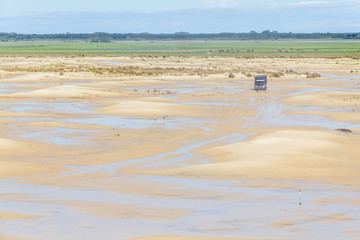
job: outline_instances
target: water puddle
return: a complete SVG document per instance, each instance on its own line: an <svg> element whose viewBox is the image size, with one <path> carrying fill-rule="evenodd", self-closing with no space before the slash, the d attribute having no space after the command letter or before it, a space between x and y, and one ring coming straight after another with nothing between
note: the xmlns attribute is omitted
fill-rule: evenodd
<svg viewBox="0 0 360 240"><path fill-rule="evenodd" d="M146 166L152 168L162 168L168 166L172 166L176 165L176 167L183 167L193 165L194 163L190 164L186 162L197 157L197 164L202 164L212 162L205 158L201 158L195 154L190 151L216 142L221 143L232 143L241 141L246 139L249 134L244 135L242 134L235 133L228 136L222 136L222 137L209 140L200 140L198 139L187 144L187 146L179 148L175 151L170 153L161 154L157 156L149 158L139 159L135 160L136 163L147 162ZM161 158L167 157L170 156L166 161L161 161ZM122 163L116 168L121 167ZM175 156L177 157L170 157Z"/></svg>
<svg viewBox="0 0 360 240"><path fill-rule="evenodd" d="M74 118L68 118L62 121L67 123L88 124L92 124L123 129L121 128L130 129L145 129L152 128L175 129L180 129L190 127L196 127L200 128L205 131L213 131L204 125L213 121L205 119L185 118L175 118L171 117L157 118L136 118L116 116L104 115L97 115L95 116L89 116L81 118L80 117Z"/></svg>
<svg viewBox="0 0 360 240"><path fill-rule="evenodd" d="M23 101L21 102L5 102L1 104L1 107L7 111L16 112L24 112L35 113L52 112L63 113L72 114L70 113L77 114L87 114L94 113L93 109L97 108L101 105L90 102L56 102L34 101Z"/></svg>
<svg viewBox="0 0 360 240"><path fill-rule="evenodd" d="M316 109L323 109L321 108L295 107L288 107L278 103L269 103L259 107L259 112L261 112L261 122L266 126L272 126L270 125L279 126L302 126L323 127L332 130L338 128L360 128L360 123L344 122L334 121L326 117L313 115L300 115L296 114L296 110L310 111ZM332 108L326 110L329 111L334 110L338 110L338 108ZM295 112L294 114L287 114L284 112Z"/></svg>
<svg viewBox="0 0 360 240"><path fill-rule="evenodd" d="M1 83L0 84L0 94L4 94L14 92L17 90L11 88L14 86L15 86L15 84Z"/></svg>
<svg viewBox="0 0 360 240"><path fill-rule="evenodd" d="M32 131L25 134L22 134L19 136L25 140L32 140L36 139L37 142L43 142L55 144L60 145L75 145L84 144L94 139L90 137L91 133L95 133L99 132L98 130L80 129L70 129L59 127L39 131L37 128Z"/></svg>
<svg viewBox="0 0 360 240"><path fill-rule="evenodd" d="M243 104L235 103L219 102L176 102L176 104L193 105L197 105L214 106L239 106ZM222 100L223 102L223 99Z"/></svg>
<svg viewBox="0 0 360 240"><path fill-rule="evenodd" d="M240 86L217 86L211 87L206 85L204 86L200 85L175 85L171 86L171 88L163 86L157 85L138 87L128 87L114 86L110 88L115 89L119 89L129 91L141 92L143 93L145 92L152 93L174 94L179 95L184 94L207 93L214 93L229 94L240 93L245 91L244 89L239 87Z"/></svg>
<svg viewBox="0 0 360 240"><path fill-rule="evenodd" d="M5 83L0 83L0 95L5 94L13 93L21 91L29 91L32 89L24 88L23 86L19 84Z"/></svg>
<svg viewBox="0 0 360 240"><path fill-rule="evenodd" d="M314 93L323 92L328 92L330 91L329 88L317 88L313 89L309 88L311 89L304 89L295 91L297 92L291 93L287 96L294 96L304 94ZM356 92L360 91L357 89L351 88L343 88L339 89L331 89L331 92L340 92L338 93L345 92Z"/></svg>

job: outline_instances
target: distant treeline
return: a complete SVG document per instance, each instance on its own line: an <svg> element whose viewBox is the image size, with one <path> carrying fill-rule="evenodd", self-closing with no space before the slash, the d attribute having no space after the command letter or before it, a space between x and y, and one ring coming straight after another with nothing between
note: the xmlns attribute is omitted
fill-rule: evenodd
<svg viewBox="0 0 360 240"><path fill-rule="evenodd" d="M73 41L104 42L132 40L200 40L268 40L291 39L360 39L360 33L303 33L281 33L276 31L264 30L266 31L258 32L252 31L248 33L199 33L195 34L184 32L180 32L169 34L134 33L107 33L103 32L89 33L72 33L50 34L29 34L7 33L0 33L0 41L33 41L50 40Z"/></svg>

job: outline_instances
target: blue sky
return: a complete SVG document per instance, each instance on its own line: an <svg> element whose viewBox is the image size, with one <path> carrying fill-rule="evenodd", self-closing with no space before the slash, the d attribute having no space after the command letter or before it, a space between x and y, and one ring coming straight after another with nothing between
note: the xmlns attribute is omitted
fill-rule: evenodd
<svg viewBox="0 0 360 240"><path fill-rule="evenodd" d="M268 29L283 32L360 32L360 0L251 0L182 0L178 1L158 0L133 0L129 1L119 0L26 0L0 0L0 32L37 33L90 32L130 32L171 33L181 31L196 33L237 32L260 31Z"/></svg>

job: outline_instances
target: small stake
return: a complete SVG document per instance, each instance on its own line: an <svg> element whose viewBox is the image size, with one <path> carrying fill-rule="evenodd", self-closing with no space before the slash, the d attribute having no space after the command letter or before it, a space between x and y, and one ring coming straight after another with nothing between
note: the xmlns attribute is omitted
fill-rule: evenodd
<svg viewBox="0 0 360 240"><path fill-rule="evenodd" d="M299 191L299 205L302 205L301 194L301 188Z"/></svg>

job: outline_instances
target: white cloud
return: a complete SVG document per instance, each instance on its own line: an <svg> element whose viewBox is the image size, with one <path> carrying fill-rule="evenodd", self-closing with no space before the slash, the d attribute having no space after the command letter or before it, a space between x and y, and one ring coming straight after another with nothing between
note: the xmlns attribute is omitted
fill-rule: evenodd
<svg viewBox="0 0 360 240"><path fill-rule="evenodd" d="M203 0L203 5L207 8L228 8L239 7L240 5L240 3L236 0Z"/></svg>
<svg viewBox="0 0 360 240"><path fill-rule="evenodd" d="M344 24L344 26L349 27L355 27L359 28L360 26L360 22L356 23Z"/></svg>
<svg viewBox="0 0 360 240"><path fill-rule="evenodd" d="M173 28L186 27L189 25L183 22L176 21L172 23L171 26Z"/></svg>
<svg viewBox="0 0 360 240"><path fill-rule="evenodd" d="M300 1L295 3L291 3L288 5L297 6L303 6L318 5L330 4L334 4L335 2L319 1Z"/></svg>

